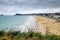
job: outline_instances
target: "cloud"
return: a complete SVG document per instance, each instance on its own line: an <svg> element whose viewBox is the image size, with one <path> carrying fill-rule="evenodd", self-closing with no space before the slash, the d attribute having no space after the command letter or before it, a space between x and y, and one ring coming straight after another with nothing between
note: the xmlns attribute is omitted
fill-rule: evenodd
<svg viewBox="0 0 60 40"><path fill-rule="evenodd" d="M60 0L7 0L3 1L5 0L0 0L0 5L4 5L11 6L25 6L30 7L28 6L35 8L41 8L41 7L45 8L46 6L46 8L53 7L60 7Z"/></svg>
<svg viewBox="0 0 60 40"><path fill-rule="evenodd" d="M32 13L32 12L52 12L52 11L54 12L58 10L59 11L60 10L60 0L0 0L0 13L3 13L4 14L5 13L5 14L12 14L18 12L18 13ZM53 10L51 11L51 10Z"/></svg>

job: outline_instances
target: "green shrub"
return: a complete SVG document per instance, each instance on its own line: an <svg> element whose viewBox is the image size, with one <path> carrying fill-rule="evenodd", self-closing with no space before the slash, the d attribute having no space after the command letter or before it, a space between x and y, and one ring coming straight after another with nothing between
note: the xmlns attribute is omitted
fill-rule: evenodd
<svg viewBox="0 0 60 40"><path fill-rule="evenodd" d="M5 33L4 31L0 31L0 38L1 38L3 34L4 36L4 33L9 35L6 36L9 36L11 40L15 40L14 39L17 40L60 40L60 35L56 35L52 34L44 35L40 33L32 32L30 32L26 33L26 32L14 31ZM5 40L4 38L3 40ZM15 38L16 38L17 39L15 39Z"/></svg>

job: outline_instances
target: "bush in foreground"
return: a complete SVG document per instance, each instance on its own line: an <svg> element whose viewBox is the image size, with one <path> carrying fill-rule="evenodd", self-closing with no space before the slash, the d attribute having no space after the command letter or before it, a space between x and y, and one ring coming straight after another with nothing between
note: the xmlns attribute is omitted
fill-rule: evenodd
<svg viewBox="0 0 60 40"><path fill-rule="evenodd" d="M28 32L27 34L26 32L20 32L20 31L4 32L4 31L0 31L0 40L60 40L60 35L54 35L54 34L44 35L40 33L36 33L36 32ZM4 34L4 35L3 34ZM6 35L7 34L7 35ZM2 35L3 35L3 36Z"/></svg>

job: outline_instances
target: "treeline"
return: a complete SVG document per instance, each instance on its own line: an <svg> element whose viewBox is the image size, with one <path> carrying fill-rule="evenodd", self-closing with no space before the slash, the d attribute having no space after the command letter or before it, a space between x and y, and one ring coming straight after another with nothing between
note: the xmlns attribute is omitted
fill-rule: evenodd
<svg viewBox="0 0 60 40"><path fill-rule="evenodd" d="M8 32L1 30L0 33L0 40L60 40L60 35L48 34L44 35L40 33L36 33L31 31L31 32L26 33L26 32L14 31L8 31Z"/></svg>
<svg viewBox="0 0 60 40"><path fill-rule="evenodd" d="M16 13L15 16L30 16L34 15L43 16L43 15L48 16L55 15L59 15L60 17L60 13L37 13L25 14Z"/></svg>

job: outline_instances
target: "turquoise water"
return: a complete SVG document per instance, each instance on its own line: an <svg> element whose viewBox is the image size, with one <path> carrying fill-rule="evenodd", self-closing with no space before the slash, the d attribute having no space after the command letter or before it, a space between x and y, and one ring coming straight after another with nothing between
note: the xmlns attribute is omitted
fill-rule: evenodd
<svg viewBox="0 0 60 40"><path fill-rule="evenodd" d="M0 16L0 29L12 28L19 27L22 25L24 25L24 24L29 18L29 16Z"/></svg>

